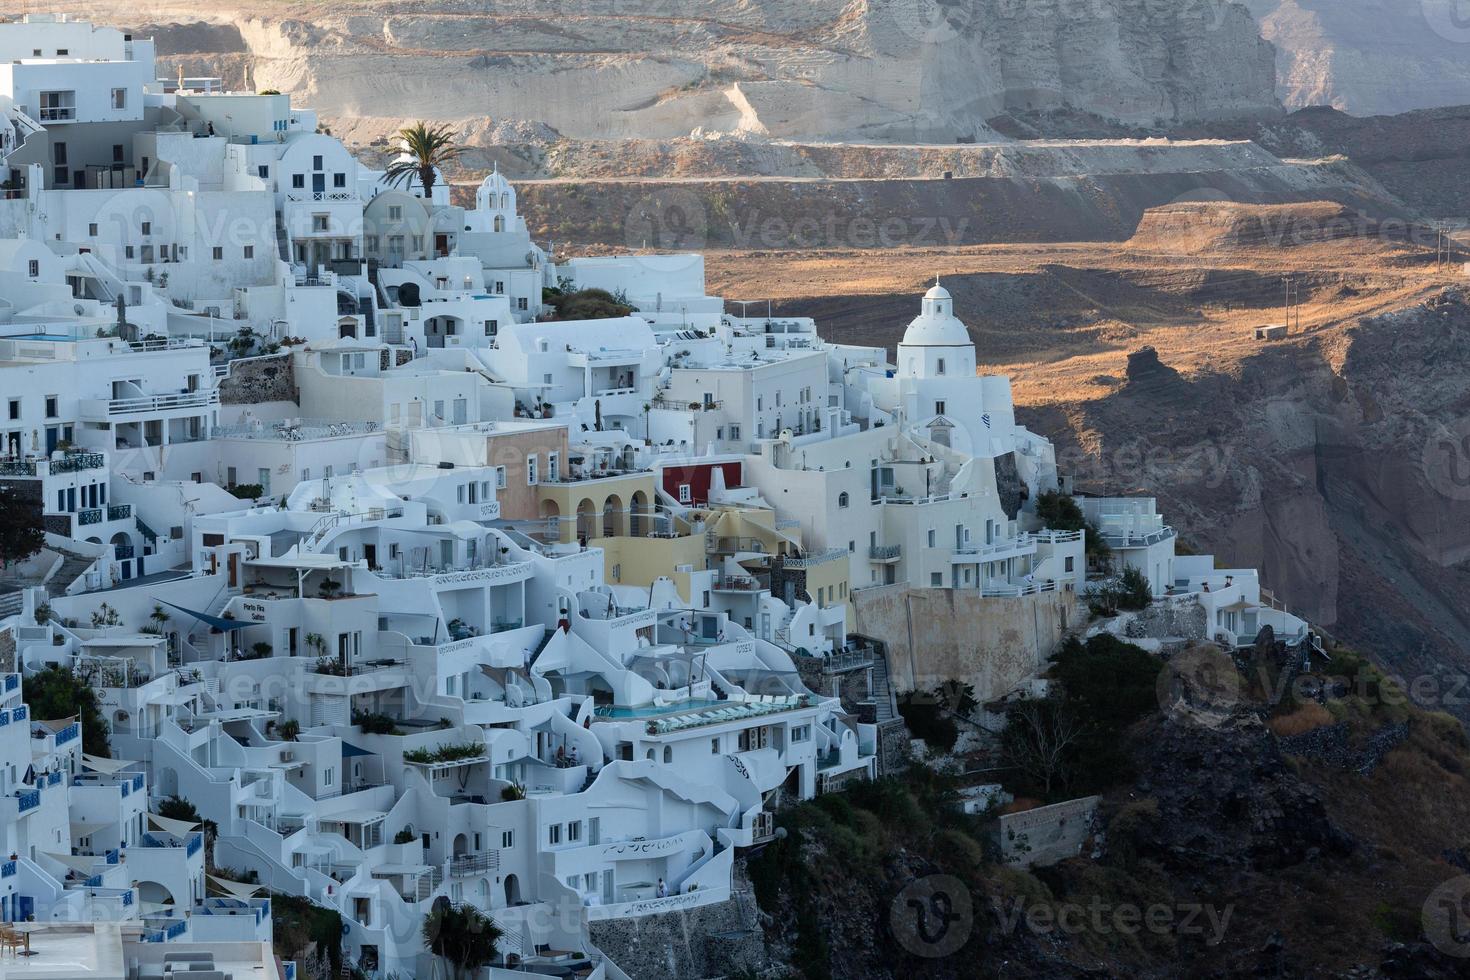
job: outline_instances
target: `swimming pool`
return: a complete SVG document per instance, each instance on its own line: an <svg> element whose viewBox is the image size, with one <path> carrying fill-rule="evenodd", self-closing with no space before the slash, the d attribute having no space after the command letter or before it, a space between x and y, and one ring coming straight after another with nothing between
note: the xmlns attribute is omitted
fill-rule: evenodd
<svg viewBox="0 0 1470 980"><path fill-rule="evenodd" d="M716 699L690 699L662 706L625 707L619 706L599 706L594 713L599 717L608 718L632 718L649 717L707 707L721 703Z"/></svg>

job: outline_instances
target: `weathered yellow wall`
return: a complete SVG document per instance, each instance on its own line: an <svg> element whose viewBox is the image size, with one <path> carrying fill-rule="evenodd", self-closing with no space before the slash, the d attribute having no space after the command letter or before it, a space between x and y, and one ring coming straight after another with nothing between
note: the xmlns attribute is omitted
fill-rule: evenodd
<svg viewBox="0 0 1470 980"><path fill-rule="evenodd" d="M570 543L578 537L577 517L580 505L585 501L590 502L595 534L588 537L601 536L604 525L603 513L609 497L617 496L615 523L619 534L627 534L630 527L629 517L634 495L641 493L641 535L654 530L652 515L654 507L654 480L650 474L637 473L566 483L543 483L536 488L540 514L546 514L550 503L561 519L561 541Z"/></svg>
<svg viewBox="0 0 1470 980"><path fill-rule="evenodd" d="M703 536L686 536L674 538L662 538L600 537L589 542L590 546L604 549L605 580L612 584L650 586L657 577L664 576L674 579L684 598L688 601L689 575L675 575L675 567L682 564L691 565L697 570L705 568L705 542ZM617 578L612 577L616 566L620 574Z"/></svg>
<svg viewBox="0 0 1470 980"><path fill-rule="evenodd" d="M899 585L864 588L851 593L858 632L884 641L888 646L891 684L896 691L930 690L949 679L972 684L981 701L1004 695L1038 671L1060 641L1067 624L1076 622L1075 596L1069 592L1046 593L1018 598L983 598L977 590L915 589ZM911 626L914 650L911 658L909 640Z"/></svg>
<svg viewBox="0 0 1470 980"><path fill-rule="evenodd" d="M848 573L850 564L845 553L841 558L816 564L807 570L807 591L815 599L820 588L831 599L825 603L827 606L848 601L844 597L849 594ZM854 617L851 603L849 601L846 618L848 631L854 630Z"/></svg>

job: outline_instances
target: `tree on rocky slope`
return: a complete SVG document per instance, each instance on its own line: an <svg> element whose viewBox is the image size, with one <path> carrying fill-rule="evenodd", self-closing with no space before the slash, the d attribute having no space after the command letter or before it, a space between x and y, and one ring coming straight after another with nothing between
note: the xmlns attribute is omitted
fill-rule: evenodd
<svg viewBox="0 0 1470 980"><path fill-rule="evenodd" d="M1042 791L1046 799L1050 800L1054 791L1070 782L1073 763L1073 746L1081 738L1082 730L1075 717L1067 707L1055 701L1040 700L1023 702L1008 712L1007 725L1002 734L1001 744L1005 763Z"/></svg>
<svg viewBox="0 0 1470 980"><path fill-rule="evenodd" d="M425 199L430 198L433 186L444 168L459 157L461 149L456 142L458 133L447 125L430 126L422 121L402 129L396 134L406 158L394 161L386 170L385 177L389 184L396 186L417 177Z"/></svg>
<svg viewBox="0 0 1470 980"><path fill-rule="evenodd" d="M40 507L22 500L17 494L6 488L0 487L0 567L26 560L41 550L44 544L44 535L40 520Z"/></svg>

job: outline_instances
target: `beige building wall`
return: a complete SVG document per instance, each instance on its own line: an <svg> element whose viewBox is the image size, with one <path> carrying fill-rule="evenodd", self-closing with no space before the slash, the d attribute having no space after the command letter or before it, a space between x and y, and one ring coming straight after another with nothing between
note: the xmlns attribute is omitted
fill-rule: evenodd
<svg viewBox="0 0 1470 980"><path fill-rule="evenodd" d="M506 468L505 486L496 492L501 506L501 518L511 520L533 520L542 517L540 505L541 483L549 473L552 454L556 454L559 466L564 473L568 454L567 429L561 425L522 432L493 433L487 437L487 465ZM529 459L535 458L536 482L529 482Z"/></svg>
<svg viewBox="0 0 1470 980"><path fill-rule="evenodd" d="M898 585L851 592L858 633L880 639L887 645L891 683L895 691L930 690L951 679L974 685L976 696L983 701L1001 697L1040 671L1068 628L1080 615L1073 592L1063 591L1012 598L984 598L977 589L911 589Z"/></svg>

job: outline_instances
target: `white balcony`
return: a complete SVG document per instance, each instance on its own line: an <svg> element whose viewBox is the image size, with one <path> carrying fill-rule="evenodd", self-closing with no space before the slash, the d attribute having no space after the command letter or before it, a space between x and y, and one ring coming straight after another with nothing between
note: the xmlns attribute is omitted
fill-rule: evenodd
<svg viewBox="0 0 1470 980"><path fill-rule="evenodd" d="M1023 534L1016 537L984 545L975 544L958 547L951 553L951 564L971 564L984 563L1035 554L1038 546L1035 538L1028 534Z"/></svg>
<svg viewBox="0 0 1470 980"><path fill-rule="evenodd" d="M189 409L205 409L218 406L221 401L217 387L197 391L124 398L81 400L80 417L86 421L106 422L131 419L149 415L166 415Z"/></svg>

